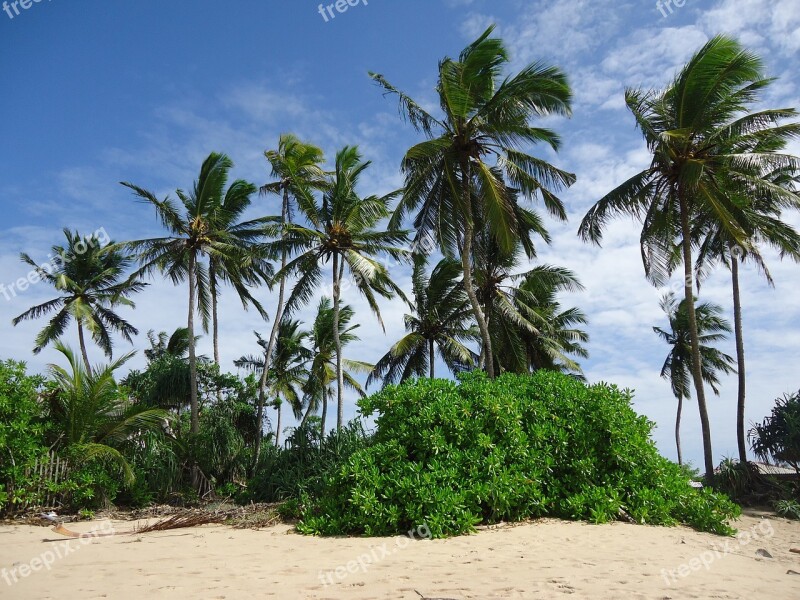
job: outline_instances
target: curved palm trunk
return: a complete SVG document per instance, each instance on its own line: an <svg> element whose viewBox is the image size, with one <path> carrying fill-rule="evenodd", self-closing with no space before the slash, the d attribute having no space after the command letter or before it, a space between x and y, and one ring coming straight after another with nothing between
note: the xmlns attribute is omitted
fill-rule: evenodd
<svg viewBox="0 0 800 600"><path fill-rule="evenodd" d="M196 356L194 326L194 322L196 299L195 274L196 268L196 254L192 251L189 257L188 271L189 291L189 305L187 326L188 330L189 352L190 380L191 434L199 434L199 416L198 397L197 374Z"/></svg>
<svg viewBox="0 0 800 600"><path fill-rule="evenodd" d="M747 452L745 430L746 377L742 317L742 311L739 281L739 258L731 251L731 267L733 291L734 313L734 323L737 359L738 383L737 410L737 440L740 464L747 464Z"/></svg>
<svg viewBox="0 0 800 600"><path fill-rule="evenodd" d="M702 366L699 345L699 338L693 290L693 275L691 241L691 230L689 220L689 211L686 199L683 194L679 194L680 213L682 234L682 244L684 268L684 290L687 308L690 332L692 361L692 374L697 396L697 400L701 423L704 454L705 478L708 484L713 483L714 470L713 455L710 426L702 376Z"/></svg>
<svg viewBox="0 0 800 600"><path fill-rule="evenodd" d="M282 405L279 403L277 406L277 418L275 438L275 448L279 447L279 443L281 431L282 411Z"/></svg>
<svg viewBox="0 0 800 600"><path fill-rule="evenodd" d="M482 339L483 353L486 357L485 364L489 378L494 378L494 359L490 335L486 319L473 286L471 263L474 228L469 186L468 164L462 160L462 199L464 206L464 235L461 260L462 264L464 288L469 298L473 312L479 327Z"/></svg>
<svg viewBox="0 0 800 600"><path fill-rule="evenodd" d="M435 378L435 356L434 352L435 348L433 339L429 339L429 366L430 378L433 379Z"/></svg>
<svg viewBox="0 0 800 600"><path fill-rule="evenodd" d="M83 327L81 321L77 320L78 333L81 352L87 374L91 374L91 366L89 360L85 342Z"/></svg>
<svg viewBox="0 0 800 600"><path fill-rule="evenodd" d="M676 419L675 432L676 447L677 451L677 456L678 464L681 465L683 464L682 459L682 454L680 432L680 428L683 404L683 399L682 395L678 395L678 403Z"/></svg>
<svg viewBox="0 0 800 600"><path fill-rule="evenodd" d="M336 252L333 257L333 293L334 299L333 332L336 351L337 402L337 430L341 430L343 423L343 379L342 356L342 349L339 329L340 309L340 286L343 268L343 259ZM341 259L342 265L339 264Z"/></svg>
<svg viewBox="0 0 800 600"><path fill-rule="evenodd" d="M277 340L279 329L283 316L285 297L286 279L282 278L279 284L279 295L270 336L265 354L264 371L260 384L257 414L258 424L262 423L263 419L267 376L270 366L271 359ZM283 227L282 238L286 238L286 227L288 219L289 198L288 189L284 189L282 208L281 222ZM255 461L258 462L261 448L261 434L256 438L255 451ZM281 269L285 269L288 259L288 254L285 248L281 249Z"/></svg>
<svg viewBox="0 0 800 600"><path fill-rule="evenodd" d="M210 261L209 268L209 277L212 306L212 331L213 345L214 361L217 366L220 366L219 347L218 320L218 304L216 278L216 270L213 261Z"/></svg>

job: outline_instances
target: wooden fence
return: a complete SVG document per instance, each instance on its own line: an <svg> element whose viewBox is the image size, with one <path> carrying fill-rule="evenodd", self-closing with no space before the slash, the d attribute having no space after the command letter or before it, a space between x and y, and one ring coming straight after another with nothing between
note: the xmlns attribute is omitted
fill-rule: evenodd
<svg viewBox="0 0 800 600"><path fill-rule="evenodd" d="M28 476L36 481L36 486L34 497L40 500L36 503L44 507L54 507L60 503L60 499L59 494L50 490L50 484L57 484L62 482L68 478L69 471L68 462L64 459L53 453L49 453L46 457L37 460L27 474Z"/></svg>

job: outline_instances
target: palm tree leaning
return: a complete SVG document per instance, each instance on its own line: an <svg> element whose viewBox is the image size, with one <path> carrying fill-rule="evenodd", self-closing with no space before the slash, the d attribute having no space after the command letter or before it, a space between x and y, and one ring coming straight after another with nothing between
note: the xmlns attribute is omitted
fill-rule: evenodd
<svg viewBox="0 0 800 600"><path fill-rule="evenodd" d="M129 296L142 290L146 284L134 279L121 281L134 259L115 249L112 241L105 248L92 236L83 237L79 233L63 229L67 242L66 247L52 246L52 253L55 258L49 270L40 266L26 253L21 254L21 260L34 268L41 279L54 287L61 295L54 299L29 309L11 321L15 326L23 321L41 317L57 310L55 315L37 336L33 353L38 354L47 345L57 341L63 334L72 318L77 326L81 355L87 372L91 370L86 346L84 330L88 330L96 344L101 348L107 357L112 357L113 345L110 334L114 332L119 334L127 341L132 343L132 336L138 334L138 330L112 310L119 306L135 307Z"/></svg>
<svg viewBox="0 0 800 600"><path fill-rule="evenodd" d="M384 386L403 382L412 377L435 377L435 352L437 348L440 356L451 371L457 372L472 368L477 364L478 357L466 344L480 339L479 332L473 323L472 311L460 280L461 267L459 262L446 258L442 259L428 276L426 272L427 262L425 255L415 253L412 280L414 299L413 308L414 314L405 314L405 326L408 333L394 345L386 355L380 359L367 380L367 386L380 379Z"/></svg>
<svg viewBox="0 0 800 600"><path fill-rule="evenodd" d="M108 365L88 370L69 348L57 341L55 347L67 359L69 370L54 364L49 365L50 374L56 386L55 393L47 396L47 407L49 420L59 438L57 443L84 461L95 459L105 460L116 464L122 473L124 482L129 485L134 479L134 473L120 448L133 437L141 433L160 430L167 416L166 411L159 409L131 403L117 385L114 379L114 372L127 362L134 354L129 353Z"/></svg>
<svg viewBox="0 0 800 600"><path fill-rule="evenodd" d="M718 222L711 219L698 218L696 237L701 244L696 265L698 285L707 274L711 265L719 261L731 271L738 380L737 407L737 440L739 459L742 464L747 463L747 446L745 430L746 372L739 271L741 264L748 262L755 264L765 277L770 286L774 287L775 283L761 252L761 247L768 246L777 251L781 258L788 257L796 262L800 262L800 235L793 227L781 220L783 209L800 209L800 196L796 190L796 174L795 170L780 169L768 172L766 179L775 185L787 189L793 195L762 194L756 189L745 197L738 199L744 215L749 238L745 245L738 245Z"/></svg>
<svg viewBox="0 0 800 600"><path fill-rule="evenodd" d="M678 463L683 465L680 432L683 400L691 397L692 346L687 309L685 299L678 302L673 293L668 293L662 299L660 305L669 322L669 329L652 327L656 334L671 347L662 368L660 376L670 381L672 391L678 401L675 430L675 435ZM726 339L731 330L730 324L724 319L721 306L710 303L701 303L696 308L696 314L700 347L703 380L710 386L715 394L719 395L719 380L718 373L731 373L735 371L733 358L717 349L712 345Z"/></svg>
<svg viewBox="0 0 800 600"><path fill-rule="evenodd" d="M364 390L355 378L353 373L369 373L375 366L368 363L341 358L341 353L337 351L336 337L339 341L338 348L342 348L359 339L354 332L360 325L349 325L355 313L349 305L342 306L337 318L330 298L324 296L320 301L309 339L312 355L307 381L303 389L306 406L301 425L305 424L310 415L322 408L321 425L321 435L324 439L326 425L328 401L331 395L330 388L337 380L337 367L343 365L342 380L346 386L354 390L362 397L366 395ZM334 336L334 324L338 321L338 336Z"/></svg>
<svg viewBox="0 0 800 600"><path fill-rule="evenodd" d="M232 163L225 155L212 152L204 162L191 192L176 191L180 205L170 199L158 200L154 194L131 183L122 183L144 202L153 206L162 224L169 232L169 236L128 242L122 245L137 254L140 266L134 276L139 277L160 271L175 284L188 282L188 313L187 324L189 344L191 434L199 434L199 418L195 321L195 314L198 310L206 324L212 316L208 267L200 260L206 255L229 266L232 270L245 268L253 258L235 236L222 235L214 226L222 220L224 189ZM267 219L260 219L241 225L245 230L266 224Z"/></svg>
<svg viewBox="0 0 800 600"><path fill-rule="evenodd" d="M794 167L797 159L772 151L774 139L797 134L797 126L777 126L779 120L796 114L792 109L769 110L749 114L748 109L771 80L764 77L762 62L730 38L719 36L712 39L698 51L664 91L626 90L626 102L646 140L652 159L650 166L613 190L594 205L583 220L578 233L585 239L600 244L604 225L616 214L629 214L644 222L640 239L646 276L657 285L666 281L675 243L681 248L684 271L684 297L687 303L692 350L692 372L702 427L706 481L713 481L714 467L711 434L703 382L693 291L692 221L700 214L719 223L736 245L745 245L748 239L746 219L734 197L744 197L744 193L731 196L733 190L756 190L767 195L786 194L761 176L768 168Z"/></svg>
<svg viewBox="0 0 800 600"><path fill-rule="evenodd" d="M285 239L287 228L292 220L292 204L309 208L309 204L313 204L313 192L326 189L328 181L322 167L324 155L321 149L313 145L304 143L291 134L283 134L279 140L278 149L266 151L265 156L271 167L271 175L278 180L261 186L261 194L275 194L281 197L282 207L279 225L281 240ZM269 340L265 349L265 362L259 386L259 398L257 410L257 419L260 424L263 420L266 376L270 369L270 363L283 319L287 278L282 277L278 283L279 287L278 299ZM285 246L280 249L281 261L280 269L286 269L289 253ZM254 456L257 463L260 454L261 440L259 435L256 442Z"/></svg>
<svg viewBox="0 0 800 600"><path fill-rule="evenodd" d="M389 226L398 227L407 215L417 210L414 224L418 237L433 236L446 256L461 258L464 286L480 330L487 373L494 377L494 364L490 332L473 284L472 275L473 243L480 215L502 248L509 252L520 238L529 214L520 212L516 191L529 200L539 196L553 216L564 221L567 213L555 193L575 182L575 176L520 150L524 146L545 143L556 151L560 144L559 136L550 129L530 126L533 117L551 115L570 116L571 92L566 77L558 68L538 63L531 64L515 75L501 80L502 68L510 61L502 40L491 37L493 26L461 53L457 61L447 57L440 62L437 89L442 117L436 118L378 74L370 73L371 77L387 91L399 97L401 113L429 139L411 148L403 159L402 168L406 179L405 191Z"/></svg>
<svg viewBox="0 0 800 600"><path fill-rule="evenodd" d="M399 296L405 300L403 292L390 277L388 269L377 257L383 255L394 261L407 260L408 251L398 246L407 240L407 232L394 229L386 231L378 229L379 224L391 216L389 204L399 193L361 198L357 191L359 180L371 163L363 161L356 147L346 147L337 153L333 179L320 201L307 202L300 207L310 227L290 224L283 239L275 243L279 249L299 254L275 275L278 280L298 273L298 278L286 306L287 315L309 302L322 277L322 265L330 263L333 293L333 321L332 328L336 350L337 398L337 430L343 426L343 395L344 379L342 363L342 342L340 338L341 290L346 268L350 273L353 285L365 298L383 328L383 323L375 294L387 298Z"/></svg>

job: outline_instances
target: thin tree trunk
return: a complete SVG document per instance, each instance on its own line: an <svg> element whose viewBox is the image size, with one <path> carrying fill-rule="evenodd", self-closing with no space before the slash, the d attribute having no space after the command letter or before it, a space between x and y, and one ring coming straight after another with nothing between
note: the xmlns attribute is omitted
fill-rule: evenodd
<svg viewBox="0 0 800 600"><path fill-rule="evenodd" d="M691 232L688 206L684 194L679 192L680 213L682 233L682 242L684 269L684 290L689 322L692 360L692 371L701 423L703 442L705 474L706 484L712 484L714 475L714 467L710 425L702 376L702 368L693 289L694 285L691 242Z"/></svg>
<svg viewBox="0 0 800 600"><path fill-rule="evenodd" d="M328 404L328 395L326 390L323 390L323 395L322 400L323 404L322 408L321 423L320 427L321 435L321 439L324 439L325 435Z"/></svg>
<svg viewBox="0 0 800 600"><path fill-rule="evenodd" d="M305 425L312 412L313 403L309 400L309 404L304 414L300 423L301 427Z"/></svg>
<svg viewBox="0 0 800 600"><path fill-rule="evenodd" d="M341 272L339 261L344 259L334 252L333 261L333 292L334 298L333 331L336 353L337 400L337 431L342 429L343 423L343 380L342 357L342 349L339 329L340 309L340 294Z"/></svg>
<svg viewBox="0 0 800 600"><path fill-rule="evenodd" d="M435 356L434 352L435 348L435 343L433 339L429 339L429 356L430 376L431 380L435 378Z"/></svg>
<svg viewBox="0 0 800 600"><path fill-rule="evenodd" d="M738 383L737 412L737 439L740 464L747 464L747 451L745 433L746 374L742 319L742 311L739 280L739 259L732 250L731 255L731 267L733 291L734 313L734 323L737 359Z"/></svg>
<svg viewBox="0 0 800 600"><path fill-rule="evenodd" d="M678 464L681 465L683 464L682 459L682 454L680 432L680 428L683 404L683 399L682 395L678 395L678 403L676 420L675 431L675 436L677 452L677 456Z"/></svg>
<svg viewBox="0 0 800 600"><path fill-rule="evenodd" d="M88 356L84 335L83 327L81 321L77 320L78 333L81 352L87 374L91 374L91 367Z"/></svg>
<svg viewBox="0 0 800 600"><path fill-rule="evenodd" d="M480 330L484 352L486 357L485 364L489 378L494 378L494 364L491 340L488 325L473 286L471 264L474 227L470 195L469 176L469 169L467 161L462 161L462 199L464 206L464 235L461 261L462 259L463 281L465 289L468 296L477 322Z"/></svg>
<svg viewBox="0 0 800 600"><path fill-rule="evenodd" d="M219 349L218 320L218 304L217 293L216 270L213 261L210 261L209 268L209 274L210 290L212 298L212 331L213 345L214 361L217 366L220 366Z"/></svg>
<svg viewBox="0 0 800 600"><path fill-rule="evenodd" d="M195 345L194 322L196 299L195 274L196 266L196 254L191 250L189 258L188 272L189 290L189 304L187 328L188 328L189 348L190 384L191 430L192 434L199 434L199 417L198 396L197 375L196 352Z"/></svg>
<svg viewBox="0 0 800 600"><path fill-rule="evenodd" d="M275 448L279 447L279 442L281 430L282 412L282 404L278 400L277 409L277 419L275 439Z"/></svg>
<svg viewBox="0 0 800 600"><path fill-rule="evenodd" d="M258 422L261 423L263 419L267 376L270 365L273 352L276 344L280 326L283 316L285 297L286 280L284 276L279 283L279 295L269 340L265 353L264 370L259 389L259 397L257 411ZM286 238L286 227L288 220L289 196L288 189L284 188L281 219L282 226L282 239ZM285 248L281 248L281 269L285 269L288 258L288 254ZM255 452L255 460L258 461L260 455L261 445L261 435L256 439Z"/></svg>

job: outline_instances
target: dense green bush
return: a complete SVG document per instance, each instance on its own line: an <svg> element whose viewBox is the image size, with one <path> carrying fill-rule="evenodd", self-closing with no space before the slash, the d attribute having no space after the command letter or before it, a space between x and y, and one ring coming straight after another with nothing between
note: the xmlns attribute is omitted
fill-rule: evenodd
<svg viewBox="0 0 800 600"><path fill-rule="evenodd" d="M435 537L470 532L476 524L549 516L603 523L617 518L621 509L641 523L670 525L680 523L722 534L733 533L725 521L738 515L738 508L725 497L707 490L695 491L681 468L660 455L650 437L653 424L632 410L630 393L604 384L588 386L566 375L541 371L532 376L504 375L493 381L478 372L462 376L460 384L443 380L422 380L391 388L359 402L364 415L378 414L373 445L354 453L336 473L326 478L323 490L305 510L298 527L304 533L386 535L405 531L425 523Z"/></svg>
<svg viewBox="0 0 800 600"><path fill-rule="evenodd" d="M787 463L800 473L800 391L794 394L787 394L783 397L776 400L771 415L761 423L755 425L750 434L752 449L761 460L773 460L780 463Z"/></svg>
<svg viewBox="0 0 800 600"><path fill-rule="evenodd" d="M10 361L0 361L0 514L13 510L16 506L37 501L35 494L39 484L28 474L37 459L46 456L45 429L41 416L42 410L39 401L39 394L43 385L43 377L27 375L24 363Z"/></svg>
<svg viewBox="0 0 800 600"><path fill-rule="evenodd" d="M369 439L360 421L352 421L340 431L332 431L325 438L321 438L319 424L315 418L307 424L294 430L287 440L285 448L278 448L270 444L263 447L257 467L248 487L250 498L258 502L278 502L290 499L299 499L308 496L316 496L322 493L325 475L339 471L349 458L357 451L366 448L369 444Z"/></svg>

